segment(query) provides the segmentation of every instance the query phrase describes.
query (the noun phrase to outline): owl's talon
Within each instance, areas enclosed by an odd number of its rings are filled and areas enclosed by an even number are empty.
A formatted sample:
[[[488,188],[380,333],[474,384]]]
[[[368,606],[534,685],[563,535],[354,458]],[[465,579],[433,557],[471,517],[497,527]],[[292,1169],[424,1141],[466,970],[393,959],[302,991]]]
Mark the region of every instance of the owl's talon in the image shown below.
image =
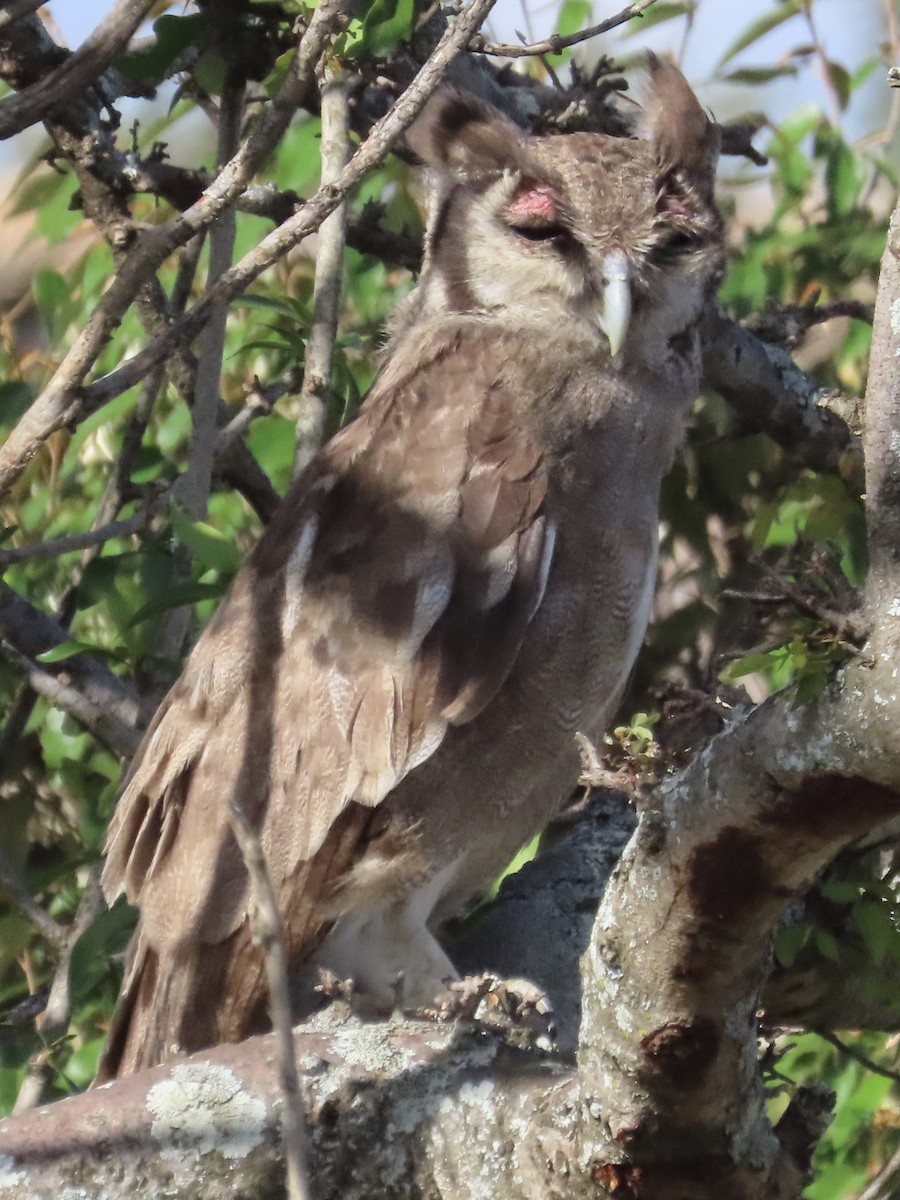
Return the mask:
[[[427,1019],[443,1022],[456,1021],[471,1022],[510,1034],[526,1035],[526,1040],[541,1049],[552,1049],[555,1043],[555,1029],[552,1004],[546,993],[528,981],[520,978],[502,979],[490,973],[450,982],[431,1007],[421,1010],[419,1014]]]

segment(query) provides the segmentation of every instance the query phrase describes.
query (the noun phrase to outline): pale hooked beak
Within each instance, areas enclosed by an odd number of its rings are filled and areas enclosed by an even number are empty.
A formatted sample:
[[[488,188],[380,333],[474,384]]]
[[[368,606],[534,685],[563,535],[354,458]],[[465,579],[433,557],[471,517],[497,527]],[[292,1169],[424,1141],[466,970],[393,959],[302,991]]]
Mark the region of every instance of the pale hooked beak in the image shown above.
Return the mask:
[[[628,329],[632,312],[631,271],[628,259],[623,250],[613,250],[608,253],[603,262],[604,281],[598,322],[608,341],[611,356],[615,357],[623,345]]]

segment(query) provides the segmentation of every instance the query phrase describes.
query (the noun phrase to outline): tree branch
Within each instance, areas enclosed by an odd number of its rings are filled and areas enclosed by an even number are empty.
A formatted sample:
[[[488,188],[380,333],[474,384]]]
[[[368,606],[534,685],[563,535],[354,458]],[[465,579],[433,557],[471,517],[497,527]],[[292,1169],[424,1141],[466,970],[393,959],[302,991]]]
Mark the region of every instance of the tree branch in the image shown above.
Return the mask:
[[[860,443],[845,421],[824,405],[834,398],[811,377],[797,367],[786,350],[764,342],[752,332],[731,321],[715,308],[709,308],[702,329],[703,357],[703,385],[719,393],[751,427],[768,434],[800,463],[818,471],[840,470],[861,482],[862,466]]]
[[[330,388],[334,345],[340,312],[346,226],[346,211],[342,203],[326,218],[319,228],[314,287],[312,321],[306,347],[303,382],[297,424],[297,451],[294,464],[294,476],[299,475],[320,447],[323,439],[325,404]],[[346,81],[338,70],[327,68],[324,74],[321,91],[321,135],[322,183],[327,186],[337,180],[350,155],[348,93]]]
[[[152,516],[152,512],[148,510],[125,519],[113,521],[92,528],[84,533],[67,535],[30,545],[0,551],[0,571],[13,564],[28,561],[58,557],[89,548],[97,547],[114,538],[129,536],[146,528]]]
[[[45,695],[93,731],[98,738],[120,756],[131,756],[138,743],[139,705],[136,690],[112,673],[103,663],[86,654],[74,656],[59,663],[39,664],[33,661],[40,654],[68,640],[68,633],[57,621],[37,610],[5,584],[0,584],[0,635],[7,653],[25,673],[35,690]]]
[[[529,44],[505,43],[491,43],[478,33],[470,42],[467,49],[491,56],[514,58],[552,54],[560,54],[569,48],[613,29],[640,15],[657,1],[655,0],[637,0],[614,16],[586,29],[564,36],[555,34],[541,41]]]
[[[322,185],[293,217],[271,233],[219,280],[218,284],[188,312],[182,321],[115,371],[82,389],[77,406],[82,416],[127,388],[177,347],[190,341],[205,324],[210,306],[241,293],[266,269],[318,227],[362,177],[381,161],[418,114],[443,77],[449,65],[460,51],[465,38],[485,19],[495,0],[471,0],[470,4],[459,14],[413,81],[386,116],[375,125],[334,184]],[[0,451],[0,492],[20,474],[22,466],[9,460],[20,457],[21,446],[4,456],[8,442]]]
[[[54,71],[16,94],[0,99],[0,139],[11,137],[60,107],[74,94],[87,88],[105,71],[114,58],[126,48],[132,35],[153,7],[154,0],[120,0],[78,49],[66,57]]]
[[[315,67],[336,29],[346,18],[345,0],[322,0],[316,9],[279,91],[237,154],[198,201],[180,217],[166,225],[147,230],[128,253],[86,325],[44,391],[38,396],[0,449],[0,495],[9,488],[53,431],[73,422],[89,410],[77,390],[127,308],[166,257],[211,223],[236,199],[281,136],[312,79]],[[207,293],[206,302],[195,307],[179,328],[186,331],[164,347],[152,363],[146,362],[127,386],[137,382],[178,346],[187,345],[205,325],[211,309],[239,291],[229,292]],[[151,345],[161,346],[161,338]]]

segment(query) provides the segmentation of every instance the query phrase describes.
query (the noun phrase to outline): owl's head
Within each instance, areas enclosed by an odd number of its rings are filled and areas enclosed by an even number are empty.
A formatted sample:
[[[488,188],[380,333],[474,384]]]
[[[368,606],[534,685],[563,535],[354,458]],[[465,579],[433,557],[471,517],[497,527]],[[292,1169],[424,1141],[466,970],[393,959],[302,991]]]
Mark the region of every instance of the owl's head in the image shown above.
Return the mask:
[[[531,138],[495,110],[452,90],[436,95],[410,133],[410,144],[432,171],[435,183],[419,303],[424,311],[484,312],[548,332],[573,322],[621,360],[649,340],[670,337],[696,318],[721,278],[723,228],[712,198],[720,135],[678,69],[651,56],[640,138],[625,139],[587,133]]]

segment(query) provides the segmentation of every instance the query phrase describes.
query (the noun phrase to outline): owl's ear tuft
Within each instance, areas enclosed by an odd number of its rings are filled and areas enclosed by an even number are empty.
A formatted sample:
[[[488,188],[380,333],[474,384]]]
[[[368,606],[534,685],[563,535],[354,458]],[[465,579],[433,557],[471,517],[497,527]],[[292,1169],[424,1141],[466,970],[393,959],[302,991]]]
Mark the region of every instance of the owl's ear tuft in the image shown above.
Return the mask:
[[[407,144],[427,166],[465,178],[525,166],[529,159],[523,146],[524,134],[516,125],[495,109],[451,88],[442,88],[431,99],[407,133]]]
[[[652,143],[659,163],[661,176],[677,174],[682,176],[707,198],[712,196],[720,145],[719,127],[709,119],[682,73],[675,65],[659,58],[651,52],[647,57],[649,80],[640,126],[640,135]]]

